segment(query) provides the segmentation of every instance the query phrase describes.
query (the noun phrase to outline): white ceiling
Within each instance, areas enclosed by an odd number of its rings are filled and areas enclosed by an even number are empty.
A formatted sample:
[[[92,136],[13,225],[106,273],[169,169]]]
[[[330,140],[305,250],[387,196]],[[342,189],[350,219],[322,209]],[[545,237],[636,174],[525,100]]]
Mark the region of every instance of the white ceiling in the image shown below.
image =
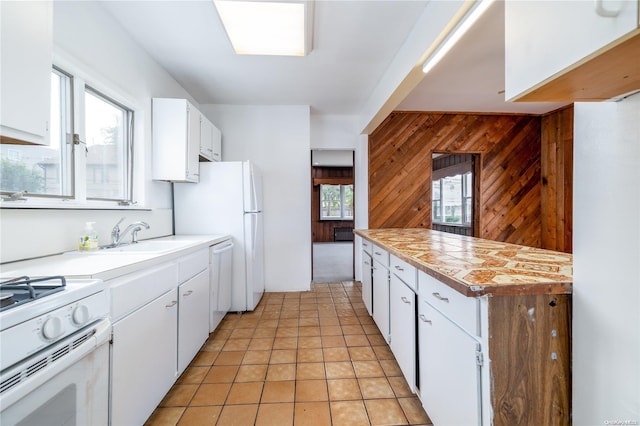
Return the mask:
[[[310,105],[315,114],[358,114],[415,24],[429,1],[413,0],[382,1],[378,0],[315,0],[314,49],[307,57],[248,56],[234,55],[212,1],[103,1],[103,5],[138,43],[159,63],[201,104]],[[498,1],[447,56],[396,109],[403,110],[437,111],[522,112],[540,113],[555,109],[562,104],[523,104],[505,103],[498,91],[504,89],[504,46],[503,3]]]

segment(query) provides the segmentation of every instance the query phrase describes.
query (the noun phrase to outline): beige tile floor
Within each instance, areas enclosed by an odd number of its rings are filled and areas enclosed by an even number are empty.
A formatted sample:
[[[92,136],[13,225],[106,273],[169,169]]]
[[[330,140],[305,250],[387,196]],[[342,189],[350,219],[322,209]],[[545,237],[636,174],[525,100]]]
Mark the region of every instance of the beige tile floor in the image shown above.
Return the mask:
[[[310,426],[319,425],[420,425],[431,424],[418,399],[410,390],[390,350],[362,302],[359,282],[344,281],[337,283],[315,283],[310,292],[266,293],[255,311],[243,314],[228,314],[207,341],[191,364],[168,393],[149,419],[146,425],[267,425],[271,426],[298,425]]]

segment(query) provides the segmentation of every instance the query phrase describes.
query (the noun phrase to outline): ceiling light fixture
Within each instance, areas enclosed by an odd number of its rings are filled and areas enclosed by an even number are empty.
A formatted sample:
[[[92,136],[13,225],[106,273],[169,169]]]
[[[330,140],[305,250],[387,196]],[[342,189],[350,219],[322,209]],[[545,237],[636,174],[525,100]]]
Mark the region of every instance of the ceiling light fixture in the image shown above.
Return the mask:
[[[272,1],[255,1],[213,0],[227,34],[236,53],[246,55],[269,55],[306,56],[312,49],[313,14],[313,0],[299,1],[280,0],[276,2]]]
[[[495,0],[477,0],[475,3],[459,21],[435,51],[428,57],[423,66],[423,71],[426,75],[451,49],[474,24]]]

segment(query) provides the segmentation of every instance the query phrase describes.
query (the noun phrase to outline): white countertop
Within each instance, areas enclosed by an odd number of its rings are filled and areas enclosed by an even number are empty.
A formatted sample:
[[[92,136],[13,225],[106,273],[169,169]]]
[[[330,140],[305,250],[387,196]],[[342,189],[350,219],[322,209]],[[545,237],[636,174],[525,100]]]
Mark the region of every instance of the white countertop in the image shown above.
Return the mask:
[[[104,280],[112,279],[140,269],[162,263],[209,246],[216,244],[231,238],[229,235],[175,235],[156,239],[152,241],[176,241],[185,243],[177,245],[175,250],[169,252],[165,251],[157,254],[149,253],[110,254],[97,252],[93,253],[71,253],[48,256],[31,260],[12,262],[0,265],[0,278],[6,279],[26,275],[33,277],[60,275],[70,278],[98,278]]]

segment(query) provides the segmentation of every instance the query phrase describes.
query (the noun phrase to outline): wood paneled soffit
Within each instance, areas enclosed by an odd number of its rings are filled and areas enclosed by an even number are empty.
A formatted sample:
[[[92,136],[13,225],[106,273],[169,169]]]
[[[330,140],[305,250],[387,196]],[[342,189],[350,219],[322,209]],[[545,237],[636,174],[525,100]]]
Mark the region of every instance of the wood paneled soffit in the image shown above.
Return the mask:
[[[323,185],[323,184],[336,185],[346,185],[353,184],[354,180],[353,178],[314,178],[313,181],[314,186]]]

